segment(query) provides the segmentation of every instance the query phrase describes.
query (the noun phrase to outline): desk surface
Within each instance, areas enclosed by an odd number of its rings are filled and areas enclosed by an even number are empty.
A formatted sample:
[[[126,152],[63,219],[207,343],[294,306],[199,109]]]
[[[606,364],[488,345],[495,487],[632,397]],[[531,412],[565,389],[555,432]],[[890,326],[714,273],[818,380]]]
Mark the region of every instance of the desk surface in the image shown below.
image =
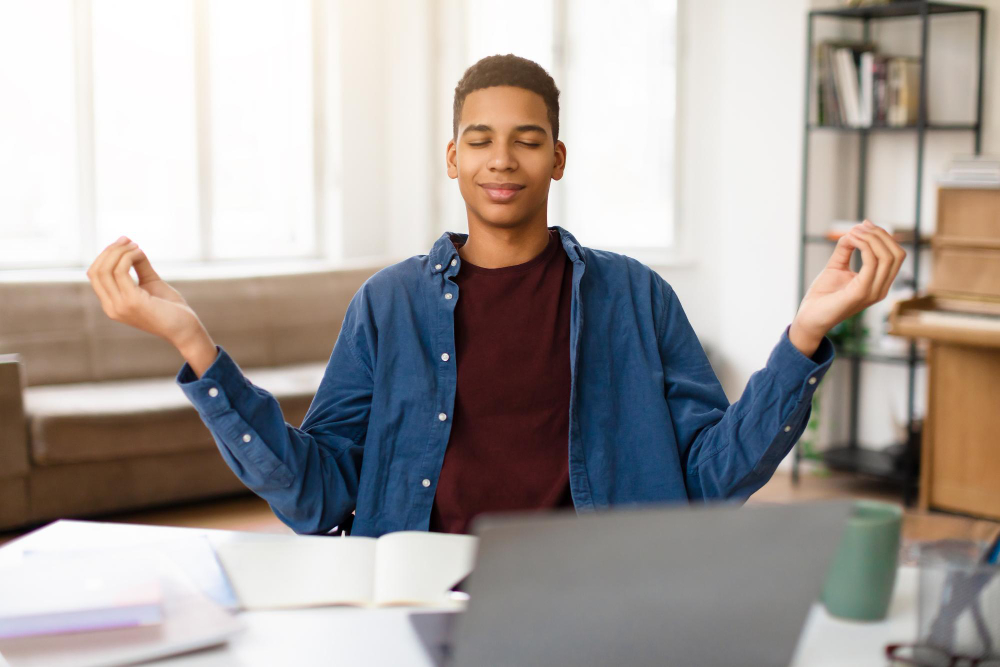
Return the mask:
[[[400,608],[360,609],[345,606],[294,610],[242,612],[246,628],[225,645],[155,662],[159,666],[212,667],[287,664],[303,665],[335,663],[377,665],[434,665],[430,655],[422,648],[426,638],[419,636],[410,620],[411,613],[425,614],[430,637],[443,635],[449,617],[439,613]],[[917,570],[910,566],[901,566],[887,620],[875,623],[843,621],[830,616],[819,602],[813,605],[804,625],[792,664],[796,667],[854,666],[885,666],[884,648],[887,643],[912,640],[916,634],[916,612]],[[204,534],[214,543],[252,538],[259,541],[263,534],[204,529],[143,526],[60,520],[0,548],[0,566],[17,561],[23,550],[143,544],[181,535]],[[290,539],[277,534],[275,539]]]

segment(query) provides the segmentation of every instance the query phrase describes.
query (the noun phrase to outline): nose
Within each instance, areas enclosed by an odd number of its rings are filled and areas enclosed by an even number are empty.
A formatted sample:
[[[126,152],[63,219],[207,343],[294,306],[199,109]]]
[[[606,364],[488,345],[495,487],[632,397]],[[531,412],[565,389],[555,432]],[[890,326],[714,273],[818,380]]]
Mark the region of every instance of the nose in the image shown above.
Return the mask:
[[[505,142],[494,142],[492,152],[489,161],[489,165],[490,169],[499,171],[506,170],[513,170],[517,168],[517,164],[509,147]]]

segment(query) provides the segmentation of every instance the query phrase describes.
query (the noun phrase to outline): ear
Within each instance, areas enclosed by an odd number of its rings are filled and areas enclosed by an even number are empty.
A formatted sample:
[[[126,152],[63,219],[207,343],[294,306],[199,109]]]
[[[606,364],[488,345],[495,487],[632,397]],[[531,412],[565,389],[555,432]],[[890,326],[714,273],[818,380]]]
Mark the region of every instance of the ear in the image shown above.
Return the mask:
[[[556,141],[554,152],[554,167],[552,175],[552,180],[560,180],[562,177],[564,172],[566,161],[566,145],[561,141]]]
[[[457,151],[455,141],[454,139],[448,141],[446,148],[446,162],[447,174],[451,179],[455,179],[458,177],[457,156]]]

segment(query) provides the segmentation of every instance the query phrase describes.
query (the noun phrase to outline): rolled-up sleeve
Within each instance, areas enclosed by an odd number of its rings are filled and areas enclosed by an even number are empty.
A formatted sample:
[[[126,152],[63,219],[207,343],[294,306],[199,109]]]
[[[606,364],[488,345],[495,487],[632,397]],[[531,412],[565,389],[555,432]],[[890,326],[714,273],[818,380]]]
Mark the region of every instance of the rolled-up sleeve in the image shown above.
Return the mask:
[[[813,356],[808,358],[792,344],[788,336],[790,325],[785,328],[762,369],[753,372],[738,402],[730,403],[673,289],[664,282],[662,288],[660,339],[659,345],[664,368],[665,392],[690,498],[704,500],[722,498],[745,499],[764,485],[804,431],[812,409],[812,396],[835,357],[832,341],[825,336]]]
[[[367,337],[365,318],[362,314],[362,287],[352,300],[317,391],[301,427],[286,423],[277,399],[264,388],[254,385],[222,346],[217,346],[217,357],[199,379],[186,361],[176,376],[176,382],[198,412],[213,437],[225,462],[247,487],[267,501],[277,516],[298,533],[326,533],[345,521],[356,505],[364,440],[367,430],[373,385],[370,361],[360,350],[359,338]]]

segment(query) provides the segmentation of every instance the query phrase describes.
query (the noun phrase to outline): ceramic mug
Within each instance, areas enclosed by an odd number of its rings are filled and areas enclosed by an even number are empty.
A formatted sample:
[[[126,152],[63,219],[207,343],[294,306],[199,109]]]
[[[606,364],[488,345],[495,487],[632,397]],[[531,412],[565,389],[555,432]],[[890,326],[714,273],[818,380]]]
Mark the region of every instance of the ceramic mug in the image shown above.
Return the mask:
[[[859,499],[854,504],[843,530],[842,536],[826,577],[821,598],[828,612],[835,617],[863,621],[878,621],[886,617],[894,588],[898,563],[903,510],[900,505]]]

